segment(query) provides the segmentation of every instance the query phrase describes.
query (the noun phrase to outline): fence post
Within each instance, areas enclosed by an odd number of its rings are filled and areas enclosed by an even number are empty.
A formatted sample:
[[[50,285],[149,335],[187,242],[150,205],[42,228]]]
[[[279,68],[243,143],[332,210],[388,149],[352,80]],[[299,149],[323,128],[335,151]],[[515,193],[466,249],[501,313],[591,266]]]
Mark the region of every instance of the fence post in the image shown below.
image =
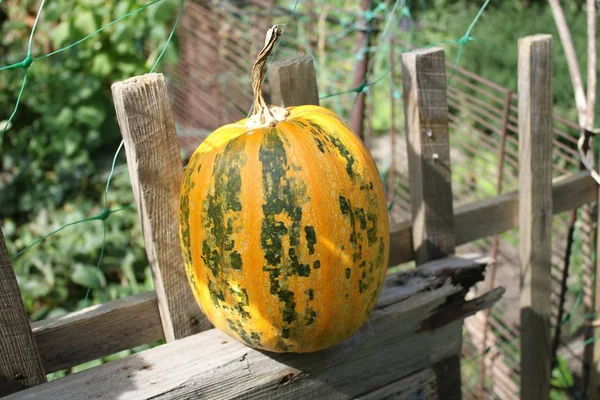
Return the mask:
[[[30,323],[23,303],[14,271],[5,245],[3,233],[0,228],[0,397],[46,382],[46,378],[39,353],[30,327]]]
[[[553,62],[552,57],[552,35],[534,35],[519,39],[518,84],[519,94],[519,226],[521,278],[521,393],[521,399],[549,399],[551,358],[550,349],[551,285],[551,241],[553,208],[552,199]]]
[[[138,211],[141,220],[148,260],[152,268],[159,309],[166,340],[171,341],[208,329],[210,325],[195,300],[185,274],[183,258],[179,243],[178,228],[178,217],[180,188],[183,177],[183,167],[166,85],[162,74],[148,74],[112,84],[112,91],[117,117],[125,145],[128,167]]]
[[[453,254],[455,250],[455,239],[449,144],[448,115],[444,50],[437,48],[408,52],[402,55],[403,78],[403,93],[408,156],[413,229],[412,234],[416,264],[418,265]],[[453,356],[433,366],[437,377],[439,399],[462,399],[461,386],[460,361],[458,356]],[[462,325],[456,328],[462,330]]]
[[[319,105],[318,87],[316,77],[316,72],[314,66],[312,57],[308,56],[300,56],[273,62],[268,65],[267,73],[269,81],[271,100],[271,104],[282,107],[305,105]]]

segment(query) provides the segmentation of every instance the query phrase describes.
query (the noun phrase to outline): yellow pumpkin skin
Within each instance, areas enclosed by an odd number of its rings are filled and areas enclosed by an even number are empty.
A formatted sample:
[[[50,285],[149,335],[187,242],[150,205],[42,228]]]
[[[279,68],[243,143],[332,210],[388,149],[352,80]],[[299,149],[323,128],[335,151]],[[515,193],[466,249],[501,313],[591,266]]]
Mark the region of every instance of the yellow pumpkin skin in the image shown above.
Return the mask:
[[[374,307],[380,294],[388,265],[389,249],[389,223],[383,188],[374,162],[362,143],[333,112],[318,106],[289,107],[290,115],[274,127],[248,131],[244,120],[218,128],[195,151],[185,172],[182,189],[180,213],[180,235],[187,275],[197,302],[214,326],[249,346],[274,352],[313,352],[329,347],[346,339],[360,328]]]

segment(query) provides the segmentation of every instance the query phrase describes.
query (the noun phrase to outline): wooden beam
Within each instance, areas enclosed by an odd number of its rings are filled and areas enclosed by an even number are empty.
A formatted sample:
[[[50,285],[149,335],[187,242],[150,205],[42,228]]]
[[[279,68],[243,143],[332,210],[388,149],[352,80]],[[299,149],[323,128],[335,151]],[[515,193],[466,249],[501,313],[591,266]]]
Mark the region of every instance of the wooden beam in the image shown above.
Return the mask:
[[[492,236],[518,227],[518,215],[519,205],[518,192],[512,192],[464,205],[456,208],[454,216],[456,245],[460,245],[483,238]],[[553,211],[556,214],[576,208],[589,203],[595,202],[598,198],[597,185],[588,172],[583,171],[554,178],[552,191]],[[412,247],[411,221],[402,221],[391,225],[390,230],[390,266],[397,265],[414,260],[414,254]]]
[[[117,397],[170,399],[179,398],[266,399],[279,398],[330,398],[347,399],[362,396],[367,399],[382,397],[375,394],[402,378],[429,368],[431,364],[460,352],[462,319],[492,304],[501,297],[503,290],[497,289],[479,298],[465,302],[461,294],[470,285],[459,280],[453,283],[447,276],[483,276],[484,266],[479,259],[467,259],[460,262],[452,258],[448,266],[442,263],[432,267],[391,275],[387,279],[377,307],[363,327],[352,337],[340,345],[313,354],[279,354],[256,351],[214,329],[176,341],[42,385],[3,400],[67,398],[73,400],[94,398],[101,399],[112,399]],[[429,382],[430,374],[409,377],[406,382],[416,379]],[[392,393],[401,393],[406,386],[393,387]],[[432,321],[441,321],[440,325],[432,325]]]
[[[449,255],[454,253],[456,242],[455,235],[449,143],[448,114],[444,50],[437,48],[409,52],[402,55],[404,112],[405,116],[412,216],[412,243],[417,266]],[[460,362],[459,356],[455,355],[438,363],[433,366],[437,379],[438,394],[440,398],[451,399],[462,399]],[[457,326],[457,332],[462,335],[462,326]]]
[[[298,56],[300,57],[291,58],[270,63],[267,71],[269,82],[271,98],[271,104],[282,107],[298,106],[303,105],[319,105],[319,99],[315,68],[312,57],[308,56]]]
[[[519,226],[521,277],[521,296],[520,300],[521,314],[521,399],[549,399],[551,354],[550,347],[551,289],[552,219],[553,212],[552,197],[553,62],[552,57],[552,35],[535,35],[519,39],[519,74],[518,78],[519,102]]]
[[[157,297],[155,292],[149,292],[133,296],[99,305],[92,306],[60,317],[39,321],[32,324],[32,328],[42,359],[44,367],[47,373],[69,368],[82,363],[109,355],[117,352],[164,339],[160,316],[157,303]]]
[[[148,74],[113,84],[112,91],[117,117],[125,144],[128,165],[136,203],[142,224],[147,255],[153,274],[159,309],[166,340],[172,341],[207,329],[210,325],[194,298],[184,270],[183,258],[179,243],[178,220],[180,188],[183,177],[183,170],[174,122],[172,117],[167,88],[162,74]]]
[[[0,397],[46,382],[46,378],[37,347],[30,328],[29,321],[21,296],[15,273],[12,266],[1,229],[0,230]]]

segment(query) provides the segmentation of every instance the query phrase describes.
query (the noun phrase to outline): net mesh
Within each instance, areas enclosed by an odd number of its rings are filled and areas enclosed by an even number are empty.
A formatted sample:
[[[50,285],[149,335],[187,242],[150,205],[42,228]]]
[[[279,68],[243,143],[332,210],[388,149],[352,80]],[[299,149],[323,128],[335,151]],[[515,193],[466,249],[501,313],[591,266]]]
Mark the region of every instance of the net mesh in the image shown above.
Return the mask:
[[[419,24],[413,13],[428,11],[428,1],[397,0],[389,2],[371,1],[366,11],[360,8],[358,2],[346,2],[343,8],[333,2],[298,0],[287,2],[271,0],[225,1],[178,0],[167,39],[160,47],[148,71],[156,70],[173,38],[177,39],[179,62],[166,70],[182,153],[186,158],[211,131],[224,124],[245,117],[252,102],[250,71],[254,56],[260,50],[266,29],[275,23],[285,24],[285,32],[274,58],[278,59],[306,54],[314,58],[322,105],[349,119],[361,95],[366,98],[365,140],[379,167],[386,187],[391,218],[398,222],[410,217],[407,157],[401,99],[401,52],[425,45],[419,38]],[[441,46],[455,56],[447,64],[453,191],[456,206],[518,189],[518,151],[516,94],[504,87],[460,67],[461,60],[473,40],[485,43],[487,38],[476,37],[477,25],[484,16],[490,0],[481,3],[461,36],[451,41],[428,42],[425,46]],[[501,234],[499,239],[487,238],[462,246],[458,251],[476,251],[494,254],[497,268],[496,284],[508,288],[504,298],[491,312],[487,324],[483,313],[466,320],[463,356],[463,390],[466,398],[477,398],[483,392],[490,398],[518,398],[519,359],[518,282],[518,230]],[[59,54],[77,51],[79,46],[105,30],[127,21],[167,0],[153,0],[123,14],[70,44],[44,54],[35,54],[36,29],[44,17],[45,1],[40,1],[22,60],[0,67],[0,71],[22,70],[15,103],[0,131],[0,141],[10,138],[12,124],[24,96],[37,96],[27,90],[29,69],[51,61]],[[112,208],[109,200],[111,181],[119,169],[119,155],[124,145],[120,142],[112,159],[99,212],[79,217],[28,242],[11,246],[13,261],[55,235],[68,235],[68,231],[81,224],[102,223],[102,243],[95,268],[99,270],[107,253],[105,247],[110,218],[117,213],[133,212],[134,204]],[[583,350],[594,338],[583,339],[577,332],[585,322],[596,318],[589,312],[592,283],[582,279],[578,289],[570,292],[567,302],[568,312],[560,324],[565,326],[564,343],[560,350],[565,359],[581,360]],[[577,146],[579,126],[557,114],[554,123],[554,175],[559,176],[579,169]],[[554,322],[558,314],[557,299],[564,262],[568,230],[568,212],[554,216],[553,232]],[[577,234],[580,250],[572,268],[574,276],[582,277],[592,269],[591,238],[594,222],[588,208],[580,211]],[[369,60],[366,71],[358,83],[353,81],[353,73],[364,56]],[[486,281],[476,287],[473,292],[486,291],[490,284]],[[485,324],[488,331],[486,345],[482,344]],[[88,304],[90,287],[81,306]],[[485,370],[484,380],[479,377],[482,366]],[[269,89],[267,81],[265,87],[267,101]]]

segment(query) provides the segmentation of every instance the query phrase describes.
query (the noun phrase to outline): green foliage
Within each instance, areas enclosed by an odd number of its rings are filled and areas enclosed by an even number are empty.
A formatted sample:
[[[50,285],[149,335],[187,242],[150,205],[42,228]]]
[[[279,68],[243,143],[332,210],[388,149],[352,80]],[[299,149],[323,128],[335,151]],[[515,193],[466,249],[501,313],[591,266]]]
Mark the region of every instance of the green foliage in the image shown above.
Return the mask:
[[[56,207],[77,194],[89,190],[89,181],[96,170],[105,168],[110,153],[114,152],[120,140],[109,86],[116,81],[147,72],[160,53],[170,31],[169,24],[172,20],[178,3],[174,0],[163,1],[106,29],[71,49],[42,60],[34,61],[28,71],[28,80],[19,108],[12,125],[0,143],[1,160],[0,167],[0,218],[17,217],[22,220],[42,210]],[[47,2],[36,31],[32,50],[34,57],[39,57],[66,46],[90,34],[118,17],[138,8],[146,3],[132,0],[109,2],[94,0],[56,0]],[[0,8],[5,17],[0,24],[0,58],[6,65],[24,60],[33,18],[37,14],[38,1],[6,2]],[[25,72],[19,68],[0,72],[0,103],[7,106],[0,108],[0,121],[7,120],[13,109]],[[176,47],[170,46],[165,56],[167,62],[176,60]]]
[[[471,34],[475,39],[467,43],[460,59],[461,66],[516,92],[517,88],[518,39],[525,36],[540,33],[550,33],[554,39],[554,88],[556,111],[566,117],[576,120],[573,90],[565,56],[551,11],[547,4],[524,7],[516,1],[490,2],[490,7],[483,15]],[[416,45],[423,46],[459,39],[465,34],[466,30],[482,2],[475,4],[471,2],[459,1],[445,7],[432,7],[426,12],[418,15],[420,27],[415,35]],[[570,27],[578,59],[584,78],[587,58],[586,14],[581,10],[582,1],[572,1],[563,3],[567,21]],[[444,45],[449,60],[456,61],[459,45]]]
[[[59,233],[48,238],[33,249],[16,258],[13,262],[26,307],[33,320],[56,316],[96,303],[102,303],[153,289],[151,274],[147,261],[136,209],[128,208],[112,215],[106,220],[107,226],[105,254],[101,267],[96,268],[103,243],[103,221],[91,221],[69,227]],[[11,254],[31,243],[41,236],[68,223],[99,214],[103,209],[96,200],[79,197],[56,209],[40,212],[32,222],[17,225],[10,219],[4,221],[3,231]],[[108,198],[113,210],[128,205],[134,201],[125,165],[116,171]],[[91,179],[90,185],[99,191],[104,184],[108,174],[102,174]],[[90,301],[84,301],[90,287]]]
[[[33,39],[32,54],[34,58],[55,52],[91,34],[89,39],[65,51],[34,61],[27,73],[27,84],[12,125],[0,141],[0,218],[10,253],[15,254],[43,236],[67,224],[100,214],[104,210],[103,197],[111,159],[120,141],[110,89],[113,82],[147,72],[157,59],[168,37],[178,4],[178,0],[164,0],[97,33],[99,29],[117,18],[145,5],[146,1],[55,0],[46,2]],[[101,303],[152,289],[152,280],[145,254],[136,211],[130,208],[111,215],[106,222],[106,239],[103,263],[97,266],[104,243],[103,222],[98,220],[74,225],[49,238],[13,261],[27,310],[33,320],[61,315],[93,303]],[[0,57],[5,66],[25,59],[29,37],[40,1],[9,1],[0,4]],[[0,108],[0,126],[10,117],[25,73],[22,69],[0,70],[0,103],[8,106]],[[125,168],[120,168],[112,182],[107,202],[113,211],[134,202]],[[170,45],[162,62],[171,63],[177,59],[176,47]]]

